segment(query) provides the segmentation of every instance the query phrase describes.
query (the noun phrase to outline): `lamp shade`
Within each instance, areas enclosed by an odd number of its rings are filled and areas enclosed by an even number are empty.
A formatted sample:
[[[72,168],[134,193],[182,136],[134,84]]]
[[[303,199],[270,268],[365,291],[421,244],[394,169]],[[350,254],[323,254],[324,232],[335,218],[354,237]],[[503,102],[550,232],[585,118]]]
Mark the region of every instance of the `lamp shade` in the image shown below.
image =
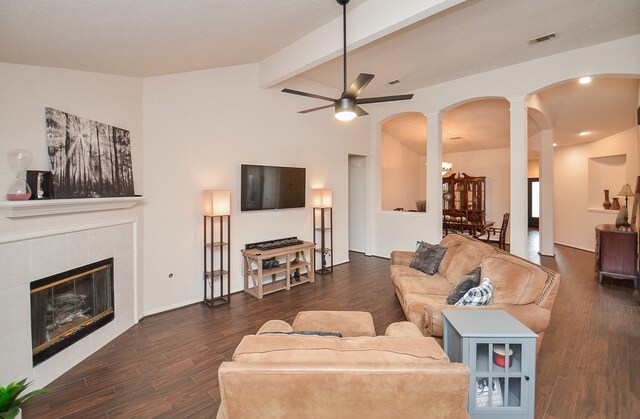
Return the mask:
[[[208,190],[203,192],[202,196],[203,214],[207,216],[213,216],[230,215],[230,204],[231,200],[230,195],[230,191],[226,190]]]
[[[332,208],[332,190],[328,189],[314,189],[312,194],[313,198],[313,208]]]
[[[634,194],[630,185],[629,184],[625,184],[622,188],[620,192],[619,191],[618,196],[634,196]]]

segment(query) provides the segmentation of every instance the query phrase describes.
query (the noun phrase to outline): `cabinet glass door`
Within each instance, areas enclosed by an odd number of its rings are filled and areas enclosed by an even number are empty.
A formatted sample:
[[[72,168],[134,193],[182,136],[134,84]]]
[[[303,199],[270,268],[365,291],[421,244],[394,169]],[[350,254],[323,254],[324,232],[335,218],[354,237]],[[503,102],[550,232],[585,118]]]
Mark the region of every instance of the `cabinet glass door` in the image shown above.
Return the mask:
[[[470,366],[476,369],[472,373],[472,381],[475,385],[474,390],[470,395],[473,407],[480,410],[495,408],[521,408],[526,405],[526,388],[528,379],[527,348],[523,341],[513,340],[506,340],[501,342],[497,339],[493,341],[482,341],[478,339],[472,339],[470,347]]]

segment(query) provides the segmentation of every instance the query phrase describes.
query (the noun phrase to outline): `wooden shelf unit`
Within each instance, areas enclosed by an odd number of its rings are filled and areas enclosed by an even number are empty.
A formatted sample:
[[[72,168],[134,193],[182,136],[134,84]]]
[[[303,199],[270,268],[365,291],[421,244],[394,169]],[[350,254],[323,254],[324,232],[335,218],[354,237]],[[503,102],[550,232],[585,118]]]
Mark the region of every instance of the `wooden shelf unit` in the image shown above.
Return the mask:
[[[333,223],[333,217],[332,208],[328,208],[314,207],[313,212],[313,225],[314,241],[320,246],[315,248],[313,258],[320,257],[320,263],[315,262],[315,266],[321,266],[316,272],[322,274],[333,272],[333,231],[332,227]],[[329,259],[330,263],[327,263],[327,256]]]
[[[485,225],[485,209],[486,189],[484,176],[471,176],[465,173],[454,173],[442,179],[443,203],[443,215],[453,217],[463,217],[467,221],[481,225]]]
[[[262,299],[264,295],[303,284],[314,282],[314,266],[313,251],[316,244],[309,242],[303,242],[302,244],[269,250],[249,249],[242,250],[243,259],[244,291],[258,299]],[[280,265],[276,267],[263,269],[262,265],[263,259],[278,258]],[[297,272],[300,277],[300,282],[292,281],[291,275]],[[284,278],[278,278],[278,274],[284,274]],[[269,282],[265,283],[265,279],[271,278]],[[256,268],[253,267],[255,261]]]
[[[203,302],[211,307],[218,305],[226,304],[230,302],[230,275],[229,271],[230,263],[230,253],[229,249],[230,241],[230,215],[214,216],[210,216],[204,215],[204,273],[203,277],[204,285],[204,289]],[[219,291],[217,297],[215,294],[216,282],[219,282]],[[226,235],[225,232],[225,223],[226,225]]]

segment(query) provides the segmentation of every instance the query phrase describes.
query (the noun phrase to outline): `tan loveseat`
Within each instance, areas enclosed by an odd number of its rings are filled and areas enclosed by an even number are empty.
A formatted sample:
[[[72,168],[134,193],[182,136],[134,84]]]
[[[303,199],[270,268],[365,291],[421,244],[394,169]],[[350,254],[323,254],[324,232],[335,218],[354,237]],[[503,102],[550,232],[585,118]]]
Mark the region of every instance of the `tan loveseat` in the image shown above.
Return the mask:
[[[399,251],[392,251],[390,273],[394,287],[407,319],[419,327],[424,335],[441,338],[443,334],[443,326],[441,312],[443,308],[477,309],[503,309],[538,334],[537,347],[541,344],[544,333],[549,324],[551,311],[560,281],[560,275],[553,271],[500,250],[490,245],[463,235],[453,234],[443,238],[439,245],[448,249],[443,258],[436,273],[431,276],[409,267],[415,252]],[[490,306],[472,307],[451,306],[446,304],[447,295],[465,274],[479,266],[481,267],[481,278],[487,277],[491,280],[494,290]]]
[[[434,339],[424,337],[414,325],[408,322],[395,323],[389,326],[384,336],[373,336],[367,330],[375,332],[372,321],[360,329],[370,336],[350,336],[354,322],[344,330],[339,323],[331,330],[344,332],[345,337],[274,334],[264,332],[287,332],[304,327],[303,322],[294,321],[294,328],[284,321],[270,320],[254,335],[245,336],[234,352],[233,362],[222,362],[218,373],[221,401],[217,418],[386,418],[467,418],[467,403],[469,379],[469,369],[463,364],[450,362]],[[327,312],[335,318],[349,318],[349,312]],[[306,312],[316,319],[323,312]],[[307,326],[318,326],[307,321]]]

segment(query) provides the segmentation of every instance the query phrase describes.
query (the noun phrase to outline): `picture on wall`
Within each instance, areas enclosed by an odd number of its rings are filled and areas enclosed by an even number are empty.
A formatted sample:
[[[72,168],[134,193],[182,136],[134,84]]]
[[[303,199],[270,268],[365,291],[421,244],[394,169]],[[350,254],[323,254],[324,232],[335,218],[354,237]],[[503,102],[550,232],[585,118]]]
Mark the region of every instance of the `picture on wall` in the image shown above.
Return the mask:
[[[51,170],[53,174],[53,198],[89,198],[134,196],[134,191],[129,131],[51,108],[45,108],[47,141]]]

